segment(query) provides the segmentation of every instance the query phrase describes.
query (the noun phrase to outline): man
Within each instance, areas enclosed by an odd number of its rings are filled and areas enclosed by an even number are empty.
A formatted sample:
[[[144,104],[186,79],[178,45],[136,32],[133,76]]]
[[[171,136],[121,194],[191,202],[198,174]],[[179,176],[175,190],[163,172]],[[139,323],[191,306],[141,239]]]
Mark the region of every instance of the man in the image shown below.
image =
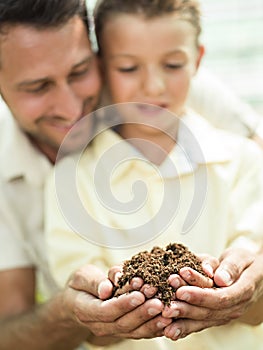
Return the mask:
[[[1,262],[0,313],[2,318],[0,339],[1,349],[16,348],[18,343],[21,349],[72,349],[88,336],[89,332],[80,328],[74,316],[75,302],[76,296],[68,286],[62,294],[57,294],[50,303],[30,311],[35,302],[36,283],[35,270],[42,271],[42,281],[47,297],[55,288],[48,274],[44,247],[42,239],[42,187],[45,177],[55,160],[59,146],[67,132],[77,121],[96,107],[100,86],[96,57],[92,53],[88,37],[85,4],[81,0],[39,1],[0,1],[1,43],[0,89],[2,97],[9,109],[4,106],[1,112],[1,183],[0,187],[1,207]],[[144,300],[140,294],[117,301],[115,318],[141,304]],[[92,278],[89,291],[98,294],[98,281],[106,278]],[[110,296],[111,292],[108,282],[101,290],[102,295],[106,287],[106,296]],[[105,317],[112,313],[113,305],[105,306]],[[75,334],[76,325],[78,329]]]
[[[120,337],[130,337],[134,338],[153,337],[163,332],[163,328],[170,323],[165,318],[153,317],[161,312],[162,306],[153,300],[146,301],[141,292],[134,292],[117,299],[101,301],[110,297],[112,290],[112,285],[100,271],[93,266],[88,266],[76,272],[71,278],[63,291],[58,291],[48,273],[42,231],[42,187],[46,176],[55,161],[59,147],[64,137],[74,124],[96,107],[100,86],[100,81],[96,58],[91,50],[88,36],[85,3],[80,0],[0,0],[0,91],[4,102],[1,111],[0,124],[0,196],[1,200],[0,217],[0,240],[1,244],[0,265],[0,346],[2,350],[19,348],[23,350],[38,349],[73,349],[89,337],[90,341],[99,342],[107,341],[106,336],[114,334]],[[50,301],[39,306],[35,306],[35,291],[42,287],[41,296],[47,297],[54,294]],[[232,263],[231,256],[220,264],[236,279],[241,271],[234,272],[228,262]],[[95,338],[92,333],[94,323],[105,337]],[[241,259],[238,255],[233,262]],[[87,317],[92,323],[86,324]]]

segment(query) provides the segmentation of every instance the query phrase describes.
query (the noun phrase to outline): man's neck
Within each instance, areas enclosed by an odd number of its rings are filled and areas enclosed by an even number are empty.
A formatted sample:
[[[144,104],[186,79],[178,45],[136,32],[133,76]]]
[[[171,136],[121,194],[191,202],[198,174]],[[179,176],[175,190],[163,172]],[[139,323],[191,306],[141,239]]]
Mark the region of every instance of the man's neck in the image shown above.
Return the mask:
[[[57,150],[53,147],[43,142],[36,140],[30,136],[28,136],[30,140],[34,147],[38,149],[43,155],[45,155],[52,164],[55,164],[57,156],[58,150]]]

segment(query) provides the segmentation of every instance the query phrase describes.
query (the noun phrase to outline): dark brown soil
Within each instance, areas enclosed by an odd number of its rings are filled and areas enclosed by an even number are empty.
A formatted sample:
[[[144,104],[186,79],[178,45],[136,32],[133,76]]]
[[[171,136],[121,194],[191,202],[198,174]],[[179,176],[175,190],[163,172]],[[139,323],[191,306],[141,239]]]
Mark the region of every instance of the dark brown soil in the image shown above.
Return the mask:
[[[131,259],[124,262],[123,273],[118,282],[118,287],[115,291],[115,295],[118,295],[118,292],[125,284],[130,282],[133,277],[141,277],[145,283],[158,288],[157,291],[156,297],[160,299],[164,304],[169,305],[174,298],[175,290],[168,282],[168,277],[172,274],[178,274],[181,268],[186,267],[190,267],[206,276],[202,268],[200,260],[186,247],[183,245],[174,243],[169,245],[164,249],[158,247],[154,247],[151,252],[145,251],[139,253],[133,256]]]

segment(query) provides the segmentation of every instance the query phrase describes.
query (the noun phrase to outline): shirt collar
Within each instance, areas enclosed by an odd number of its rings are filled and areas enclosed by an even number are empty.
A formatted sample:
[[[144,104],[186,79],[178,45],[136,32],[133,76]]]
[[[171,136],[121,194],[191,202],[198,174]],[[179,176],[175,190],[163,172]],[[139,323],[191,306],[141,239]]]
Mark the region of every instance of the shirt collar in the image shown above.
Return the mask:
[[[181,118],[178,132],[177,143],[192,162],[199,164],[203,164],[227,162],[231,159],[231,153],[229,147],[229,142],[224,143],[224,140],[227,140],[226,136],[227,132],[215,128],[199,115],[189,109],[188,109],[186,114]]]
[[[166,178],[176,177],[192,173],[200,166],[208,164],[228,162],[231,158],[231,151],[229,147],[229,142],[224,143],[225,131],[221,131],[213,127],[201,117],[189,109],[186,114],[180,120],[176,144],[168,156],[160,166],[155,166],[162,174]],[[94,141],[94,149],[95,159],[99,159],[111,149],[113,150],[103,159],[103,163],[106,170],[115,168],[114,178],[117,180],[133,167],[143,167],[144,174],[152,175],[152,164],[137,150],[129,142],[123,142],[123,140],[117,133],[111,130],[105,131],[98,135]],[[116,165],[122,163],[119,171]],[[130,158],[131,161],[121,162]]]
[[[45,156],[33,146],[28,138],[14,120],[7,106],[1,101],[0,115],[0,152],[1,174],[5,181],[14,181],[12,180],[23,178],[30,183],[36,186],[42,186],[48,172],[51,168],[51,164]]]

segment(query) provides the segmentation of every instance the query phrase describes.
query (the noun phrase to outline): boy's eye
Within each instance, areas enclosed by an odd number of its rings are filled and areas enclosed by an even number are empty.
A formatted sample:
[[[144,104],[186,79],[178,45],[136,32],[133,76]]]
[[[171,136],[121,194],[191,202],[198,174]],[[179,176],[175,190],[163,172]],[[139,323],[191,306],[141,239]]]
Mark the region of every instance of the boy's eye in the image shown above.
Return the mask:
[[[166,63],[165,66],[166,68],[174,70],[179,69],[183,67],[183,64],[179,63]]]
[[[120,67],[119,66],[118,71],[122,72],[127,73],[133,72],[137,70],[137,67],[135,66],[132,66],[128,67]]]

